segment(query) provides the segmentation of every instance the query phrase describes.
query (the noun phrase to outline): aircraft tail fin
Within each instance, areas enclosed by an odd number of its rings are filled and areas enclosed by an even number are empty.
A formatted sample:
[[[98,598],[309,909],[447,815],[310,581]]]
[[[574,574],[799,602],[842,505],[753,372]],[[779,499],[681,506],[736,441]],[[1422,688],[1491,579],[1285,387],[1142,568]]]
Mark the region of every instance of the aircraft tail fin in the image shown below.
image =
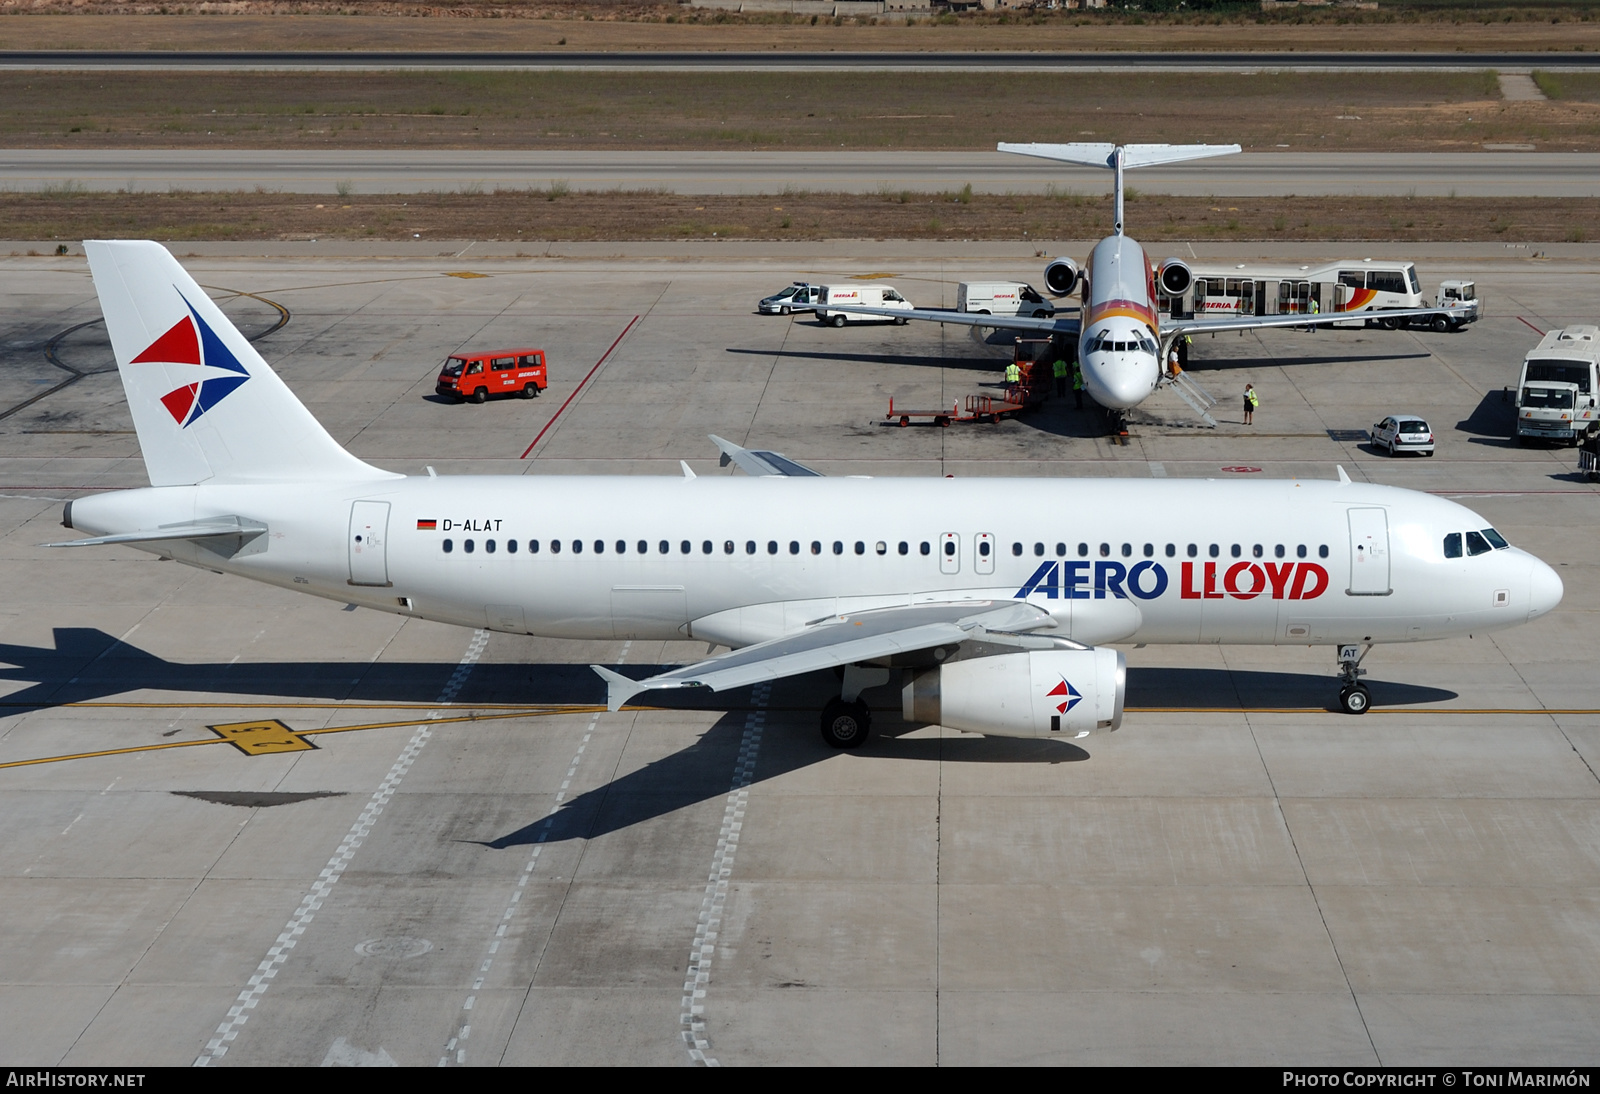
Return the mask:
[[[306,481],[400,477],[373,467],[350,455],[334,440],[164,246],[148,241],[85,241],[86,252],[152,486],[221,483]]]

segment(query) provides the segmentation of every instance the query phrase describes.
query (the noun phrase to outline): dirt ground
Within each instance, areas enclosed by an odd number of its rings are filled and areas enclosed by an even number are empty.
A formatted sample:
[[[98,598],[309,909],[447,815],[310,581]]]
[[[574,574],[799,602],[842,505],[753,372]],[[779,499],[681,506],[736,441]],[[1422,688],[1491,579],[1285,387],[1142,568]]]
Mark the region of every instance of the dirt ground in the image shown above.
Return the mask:
[[[1020,15],[963,18],[948,26],[927,19],[875,26],[775,17],[728,21],[728,14],[670,6],[514,4],[409,5],[361,2],[281,4],[268,3],[142,4],[105,0],[0,0],[0,49],[369,50],[539,50],[850,51],[1003,50],[1080,52],[1109,50],[1490,51],[1563,51],[1600,49],[1600,22],[1586,6],[1569,4],[1411,12],[1334,10],[1269,17],[1249,12],[1237,17],[1147,18],[1064,11],[1035,22]],[[289,9],[369,14],[294,14]],[[206,14],[158,14],[159,10],[201,11]],[[68,9],[85,14],[35,14]]]
[[[1600,150],[1600,103],[1587,76],[1559,76],[1566,99],[1528,102],[1502,102],[1496,77],[1489,72],[1200,74],[1194,73],[1067,74],[826,72],[702,74],[561,72],[0,72],[0,147],[496,148],[697,149],[983,149],[999,141],[1241,142],[1247,149],[1459,151],[1496,143],[1526,144],[1540,150]]]
[[[140,193],[10,194],[0,204],[0,239],[73,241],[105,236],[187,240],[422,238],[528,240],[534,252],[538,241],[702,239],[806,240],[823,238],[1006,239],[1096,239],[1111,230],[1109,196],[998,196],[968,193],[863,195],[794,193],[774,196],[701,197],[651,193],[569,192],[558,190],[333,198],[269,193]],[[1129,204],[1128,217],[1141,241],[1260,240],[1438,241],[1502,239],[1508,242],[1584,241],[1597,231],[1600,199],[1243,199],[1187,198],[1138,194]]]

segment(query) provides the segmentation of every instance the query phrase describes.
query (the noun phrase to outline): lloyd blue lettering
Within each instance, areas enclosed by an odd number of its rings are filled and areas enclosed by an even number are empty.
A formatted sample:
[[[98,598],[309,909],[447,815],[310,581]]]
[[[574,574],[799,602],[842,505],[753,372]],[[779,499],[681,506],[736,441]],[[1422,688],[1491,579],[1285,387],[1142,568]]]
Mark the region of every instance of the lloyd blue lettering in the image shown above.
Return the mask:
[[[1144,560],[1129,569],[1118,561],[1084,561],[1042,562],[1013,596],[1019,600],[1037,594],[1047,599],[1105,599],[1108,592],[1118,598],[1156,599],[1166,591],[1169,581],[1164,568],[1158,563]]]

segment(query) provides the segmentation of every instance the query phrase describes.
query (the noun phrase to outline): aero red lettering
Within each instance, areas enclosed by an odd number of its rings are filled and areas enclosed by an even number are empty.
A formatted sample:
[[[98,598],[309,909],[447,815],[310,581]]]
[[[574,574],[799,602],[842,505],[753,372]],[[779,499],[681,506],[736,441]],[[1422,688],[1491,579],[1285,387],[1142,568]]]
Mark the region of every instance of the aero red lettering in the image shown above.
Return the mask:
[[[1239,562],[1234,564],[1225,572],[1223,585],[1226,592],[1239,599],[1252,599],[1267,588],[1267,580],[1260,567],[1252,563]],[[1240,589],[1237,583],[1240,575],[1249,572],[1252,586],[1247,590]]]
[[[1224,597],[1224,593],[1216,591],[1216,563],[1208,562],[1204,564],[1204,586],[1203,599],[1220,599]]]
[[[1182,563],[1181,585],[1180,594],[1182,599],[1201,599],[1201,594],[1194,586],[1194,563],[1190,562]]]
[[[1329,580],[1327,571],[1316,563],[1298,563],[1294,580],[1289,595],[1289,599],[1312,599],[1320,596],[1327,589]],[[1312,579],[1313,587],[1307,588],[1307,578]]]
[[[1271,586],[1271,596],[1273,600],[1283,599],[1288,581],[1295,568],[1295,563],[1265,563],[1264,567]]]

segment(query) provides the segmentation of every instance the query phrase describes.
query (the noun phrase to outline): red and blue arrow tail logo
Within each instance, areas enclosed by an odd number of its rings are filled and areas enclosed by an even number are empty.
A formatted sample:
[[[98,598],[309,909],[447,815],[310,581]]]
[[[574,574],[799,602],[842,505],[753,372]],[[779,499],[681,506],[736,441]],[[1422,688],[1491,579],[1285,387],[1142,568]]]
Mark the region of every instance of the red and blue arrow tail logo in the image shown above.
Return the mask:
[[[1049,697],[1062,697],[1063,701],[1057,705],[1058,713],[1064,714],[1072,709],[1076,704],[1082,700],[1082,695],[1075,690],[1063,676],[1060,684],[1047,693]]]
[[[185,298],[190,315],[182,319],[132,360],[132,364],[154,362],[220,369],[235,374],[205,378],[179,387],[162,396],[160,400],[178,424],[186,428],[250,378],[250,374]]]

